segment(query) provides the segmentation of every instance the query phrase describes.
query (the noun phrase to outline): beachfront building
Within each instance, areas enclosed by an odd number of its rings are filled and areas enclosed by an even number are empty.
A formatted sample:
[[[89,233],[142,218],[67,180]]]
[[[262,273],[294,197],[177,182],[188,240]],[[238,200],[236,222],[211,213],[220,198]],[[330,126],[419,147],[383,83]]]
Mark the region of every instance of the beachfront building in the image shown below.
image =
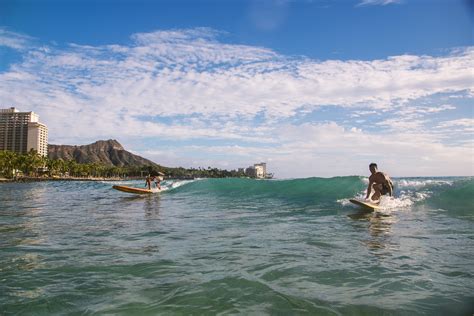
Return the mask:
[[[33,112],[19,112],[16,108],[12,107],[7,109],[0,109],[0,150],[6,150],[21,153],[26,153],[33,149],[43,156],[47,156],[48,142],[48,130],[46,125],[39,122],[39,116]]]
[[[256,164],[255,166],[254,164],[255,173],[255,177],[260,179],[265,178],[264,174],[264,170],[262,166],[258,164]]]
[[[268,176],[266,169],[266,163],[262,163],[264,162],[257,164],[255,164],[245,169],[245,173],[247,176],[262,179],[267,178]]]
[[[256,177],[259,178],[266,178],[267,174],[266,169],[266,163],[262,162],[258,164],[255,164],[254,166],[256,170]]]

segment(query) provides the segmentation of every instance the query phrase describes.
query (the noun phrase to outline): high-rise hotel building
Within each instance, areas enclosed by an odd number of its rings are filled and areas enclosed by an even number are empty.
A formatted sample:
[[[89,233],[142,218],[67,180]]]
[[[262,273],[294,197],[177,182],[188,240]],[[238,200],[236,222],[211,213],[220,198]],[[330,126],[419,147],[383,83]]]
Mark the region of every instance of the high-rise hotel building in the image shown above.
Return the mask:
[[[47,126],[39,122],[39,116],[33,112],[21,112],[13,107],[8,109],[0,109],[0,150],[7,150],[22,153],[26,153],[33,149],[43,156],[47,156],[48,150],[48,131]]]

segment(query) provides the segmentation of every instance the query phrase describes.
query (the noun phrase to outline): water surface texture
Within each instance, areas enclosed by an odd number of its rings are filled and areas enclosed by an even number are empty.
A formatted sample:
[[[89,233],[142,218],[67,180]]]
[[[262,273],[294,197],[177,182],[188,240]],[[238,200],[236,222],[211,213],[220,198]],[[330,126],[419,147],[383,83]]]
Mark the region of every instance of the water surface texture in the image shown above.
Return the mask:
[[[165,182],[166,192],[147,196],[136,196],[112,190],[112,184],[143,186],[143,182],[53,182],[0,184],[0,315],[33,314],[37,315],[78,314],[155,315],[160,314],[229,314],[406,315],[471,315],[474,311],[474,180],[470,178],[404,178],[395,180],[397,199],[383,201],[385,210],[367,213],[348,202],[350,198],[362,196],[368,179],[360,177],[340,177],[331,179],[315,178],[288,180],[207,179],[184,182]]]

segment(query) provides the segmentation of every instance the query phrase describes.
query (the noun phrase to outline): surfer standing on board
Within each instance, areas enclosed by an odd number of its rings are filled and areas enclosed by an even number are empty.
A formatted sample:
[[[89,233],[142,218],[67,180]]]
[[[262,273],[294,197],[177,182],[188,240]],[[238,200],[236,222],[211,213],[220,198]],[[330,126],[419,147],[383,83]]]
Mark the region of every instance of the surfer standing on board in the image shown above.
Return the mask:
[[[371,175],[369,178],[369,183],[368,185],[366,199],[370,199],[371,203],[379,203],[382,195],[386,195],[387,193],[391,196],[393,196],[393,184],[391,180],[388,175],[384,173],[377,170],[377,163],[370,163],[369,168]],[[373,188],[374,192],[373,195],[370,197]]]
[[[161,184],[160,186],[161,180],[162,182],[164,178],[163,177],[165,174],[161,172],[158,172],[159,176],[157,176],[154,178],[156,187],[160,190],[161,190]]]
[[[155,180],[155,176],[148,175],[146,178],[146,182],[145,187],[149,188],[147,189],[150,190],[151,190],[151,183]]]
[[[155,186],[160,190],[161,190],[161,186],[160,184],[163,179],[164,173],[160,172],[158,172],[159,176],[153,175],[148,175],[146,178],[146,182],[145,187],[147,187],[149,191],[150,189],[151,191],[152,182],[154,182]]]

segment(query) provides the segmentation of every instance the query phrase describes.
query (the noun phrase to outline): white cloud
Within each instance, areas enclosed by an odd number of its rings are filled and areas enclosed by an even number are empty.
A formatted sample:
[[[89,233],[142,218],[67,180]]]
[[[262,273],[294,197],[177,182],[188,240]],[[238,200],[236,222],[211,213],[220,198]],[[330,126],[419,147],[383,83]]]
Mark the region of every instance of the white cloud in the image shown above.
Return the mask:
[[[34,39],[32,37],[22,34],[9,31],[4,28],[0,28],[0,46],[4,46],[17,50],[24,50],[24,49],[29,47]]]
[[[100,108],[105,111],[126,110],[129,115],[160,115],[165,116],[199,114],[211,117],[216,115],[234,117],[241,115],[251,117],[264,110],[268,116],[282,118],[292,117],[304,104],[306,110],[328,104],[346,107],[389,108],[392,103],[415,99],[438,92],[468,90],[472,88],[470,69],[473,65],[474,49],[468,48],[458,54],[442,57],[418,56],[396,56],[385,60],[363,61],[333,61],[318,62],[310,60],[286,58],[267,49],[238,45],[221,44],[211,37],[212,31],[189,31],[157,32],[132,36],[136,41],[133,46],[125,47],[116,46],[88,47],[76,45],[64,50],[35,51],[29,54],[23,63],[15,66],[12,72],[1,74],[0,80],[5,88],[0,92],[2,97],[12,103],[24,104],[23,99],[34,100],[33,106],[62,103],[63,111],[72,111],[86,104],[89,109]],[[16,76],[31,76],[29,82]],[[14,96],[13,91],[19,91],[22,86],[20,97]],[[196,34],[202,34],[202,38],[192,38]]]
[[[361,6],[376,5],[380,5],[384,6],[390,4],[399,4],[403,2],[400,0],[363,0],[356,6]]]
[[[271,131],[278,143],[272,146],[249,146],[227,145],[223,146],[193,145],[169,149],[173,154],[173,160],[177,157],[193,157],[193,167],[219,166],[232,168],[245,167],[255,162],[266,161],[271,171],[275,171],[278,177],[288,178],[295,177],[305,177],[313,175],[324,176],[359,174],[368,174],[368,164],[373,161],[377,162],[382,169],[393,176],[422,175],[461,175],[472,174],[474,158],[472,145],[467,144],[463,146],[451,147],[433,141],[429,135],[410,134],[402,131],[390,135],[386,134],[372,134],[356,129],[347,129],[333,122],[322,124],[307,123],[299,126],[285,125]],[[168,150],[162,151],[146,151],[149,156],[164,159]]]
[[[431,115],[450,110],[456,110],[455,106],[447,104],[443,104],[438,106],[427,106],[419,105],[403,104],[394,107],[394,111],[390,112],[390,117],[379,121],[374,124],[377,126],[387,127],[390,132],[398,131],[423,132],[431,121],[428,119]]]
[[[407,120],[406,117],[397,117],[395,118],[388,119],[375,123],[375,125],[389,127],[391,131],[406,130],[410,130],[414,131],[422,129],[423,125],[427,122],[423,120],[415,120],[413,119]]]
[[[397,114],[405,116],[409,115],[412,117],[417,117],[424,116],[424,115],[437,113],[449,110],[455,110],[456,108],[455,106],[448,104],[441,104],[443,105],[435,106],[404,106]]]
[[[144,33],[137,33],[132,35],[131,38],[139,45],[154,45],[164,43],[171,43],[175,44],[179,42],[187,44],[194,41],[213,41],[219,35],[224,33],[211,28],[201,27],[200,28],[186,29],[179,29],[163,31],[159,31]]]
[[[446,146],[439,143],[440,136],[424,129],[429,116],[446,111],[455,111],[456,107],[448,103],[438,106],[414,105],[414,101],[441,93],[452,94],[463,92],[469,97],[473,92],[472,71],[474,64],[474,49],[470,47],[457,50],[440,57],[404,55],[369,61],[316,60],[283,56],[267,48],[228,44],[218,41],[222,32],[206,28],[176,30],[134,34],[130,45],[87,46],[71,44],[66,47],[37,47],[26,52],[23,61],[11,66],[9,70],[0,74],[0,97],[3,107],[15,106],[23,110],[35,110],[49,127],[50,137],[55,143],[82,143],[102,138],[179,140],[225,140],[229,143],[249,142],[253,145],[227,146],[228,159],[235,152],[241,157],[271,160],[281,168],[286,164],[292,164],[292,157],[296,156],[301,166],[314,160],[328,163],[359,156],[362,161],[371,157],[368,153],[391,152],[385,156],[407,155],[413,157],[406,148],[419,149],[424,141],[426,155],[441,155]],[[390,137],[354,129],[347,129],[335,123],[294,126],[287,122],[297,115],[304,116],[322,106],[354,110],[353,117],[369,116],[392,111],[395,117],[381,117],[378,123],[368,124],[390,133]],[[174,153],[172,160],[185,149],[170,147],[167,152]],[[466,147],[460,146],[449,151],[465,153]],[[332,172],[314,165],[313,172]],[[209,155],[216,155],[219,148],[210,146]],[[201,161],[194,157],[187,161]]]
[[[459,127],[474,127],[474,119],[470,118],[464,118],[466,119],[462,119],[447,121],[439,124],[438,126],[442,128]]]
[[[360,110],[352,112],[351,117],[356,118],[363,116],[373,115],[379,113],[376,111],[372,111],[374,110],[369,111],[365,110]]]
[[[472,118],[464,118],[462,119],[461,119],[446,121],[439,123],[437,127],[441,129],[448,129],[452,131],[468,133],[470,133],[471,137],[471,141],[474,141],[474,119]]]

